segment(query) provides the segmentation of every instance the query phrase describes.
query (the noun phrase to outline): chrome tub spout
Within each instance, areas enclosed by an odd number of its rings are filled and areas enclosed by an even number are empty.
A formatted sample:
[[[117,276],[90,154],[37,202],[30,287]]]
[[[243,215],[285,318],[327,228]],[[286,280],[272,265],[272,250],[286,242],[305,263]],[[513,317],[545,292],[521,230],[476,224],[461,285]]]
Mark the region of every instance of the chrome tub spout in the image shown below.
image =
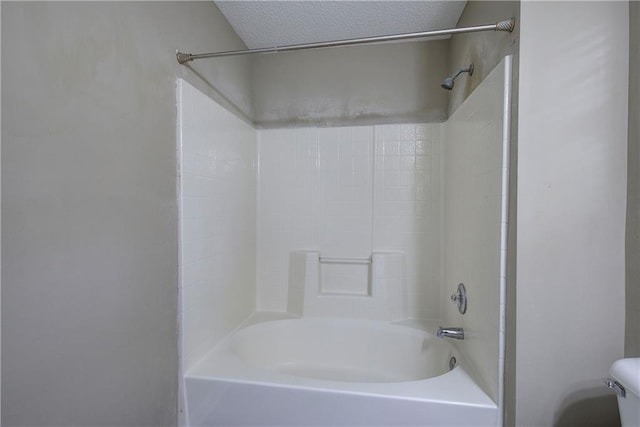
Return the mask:
[[[445,338],[446,337],[450,338],[459,339],[461,340],[464,339],[464,332],[463,328],[453,327],[439,327],[437,332],[437,336],[441,338]]]

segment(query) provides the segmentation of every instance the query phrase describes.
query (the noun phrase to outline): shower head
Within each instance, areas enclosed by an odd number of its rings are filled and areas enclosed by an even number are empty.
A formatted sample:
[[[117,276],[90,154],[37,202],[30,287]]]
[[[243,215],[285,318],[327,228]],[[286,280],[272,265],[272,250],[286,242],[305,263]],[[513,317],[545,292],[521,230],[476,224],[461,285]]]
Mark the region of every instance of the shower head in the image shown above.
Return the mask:
[[[474,67],[472,63],[468,68],[462,68],[458,70],[452,75],[444,79],[441,85],[442,88],[448,90],[452,90],[454,86],[454,81],[461,73],[468,72],[470,76],[473,74]]]
[[[452,77],[446,77],[441,84],[441,87],[447,90],[452,90],[454,85],[454,78]]]

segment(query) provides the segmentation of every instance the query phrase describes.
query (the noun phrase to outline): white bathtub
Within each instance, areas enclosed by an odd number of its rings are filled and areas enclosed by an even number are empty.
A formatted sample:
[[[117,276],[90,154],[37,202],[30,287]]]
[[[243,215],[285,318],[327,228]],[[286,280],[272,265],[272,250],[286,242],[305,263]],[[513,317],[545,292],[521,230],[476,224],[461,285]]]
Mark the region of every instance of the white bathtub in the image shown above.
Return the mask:
[[[250,324],[228,337],[212,350],[185,378],[187,417],[189,425],[234,426],[412,426],[435,425],[482,426],[497,425],[497,405],[476,385],[466,371],[464,361],[449,343],[421,330],[376,321],[339,319],[302,318],[270,321]],[[448,368],[452,356],[459,362],[452,371]]]

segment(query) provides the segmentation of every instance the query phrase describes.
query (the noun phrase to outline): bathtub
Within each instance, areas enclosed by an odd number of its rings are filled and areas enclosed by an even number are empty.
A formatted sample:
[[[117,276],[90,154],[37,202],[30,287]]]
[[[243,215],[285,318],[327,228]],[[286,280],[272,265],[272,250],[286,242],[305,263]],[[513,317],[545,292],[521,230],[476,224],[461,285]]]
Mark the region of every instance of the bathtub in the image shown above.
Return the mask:
[[[274,320],[278,315],[256,315],[245,325],[222,341],[185,376],[187,423],[192,426],[423,426],[483,426],[496,425],[498,418],[497,406],[471,378],[459,353],[448,342],[422,330],[378,321],[325,318],[289,318]]]

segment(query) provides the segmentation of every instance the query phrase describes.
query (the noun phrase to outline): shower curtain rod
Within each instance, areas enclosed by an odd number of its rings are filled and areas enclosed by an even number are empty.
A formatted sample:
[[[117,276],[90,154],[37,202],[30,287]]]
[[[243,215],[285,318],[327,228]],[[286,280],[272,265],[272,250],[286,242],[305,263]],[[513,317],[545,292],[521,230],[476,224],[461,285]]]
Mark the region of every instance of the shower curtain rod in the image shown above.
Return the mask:
[[[255,54],[266,54],[290,51],[304,50],[365,44],[389,41],[395,41],[465,33],[485,31],[498,31],[513,32],[515,21],[513,17],[493,24],[459,28],[419,32],[398,34],[359,38],[303,44],[288,45],[277,47],[261,48],[220,52],[197,54],[177,52],[176,56],[179,63],[182,64],[198,59]]]

